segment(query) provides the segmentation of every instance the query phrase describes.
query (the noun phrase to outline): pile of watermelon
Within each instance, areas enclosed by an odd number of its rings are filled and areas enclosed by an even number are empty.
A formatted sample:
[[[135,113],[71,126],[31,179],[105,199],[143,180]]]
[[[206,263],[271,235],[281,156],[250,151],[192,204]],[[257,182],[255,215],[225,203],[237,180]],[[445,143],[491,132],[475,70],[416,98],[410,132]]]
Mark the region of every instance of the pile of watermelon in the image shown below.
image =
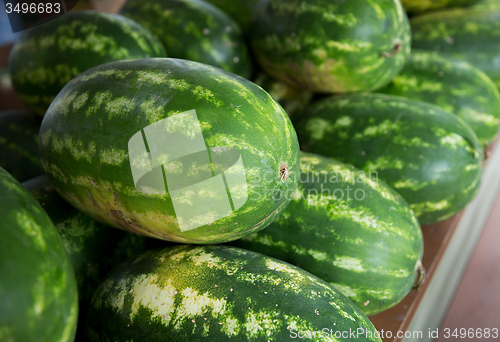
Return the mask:
[[[26,106],[0,113],[0,341],[288,341],[299,337],[315,341],[381,341],[380,335],[368,317],[395,306],[424,280],[422,226],[440,222],[462,212],[480,188],[483,166],[500,127],[500,44],[497,38],[500,0],[445,0],[435,1],[407,0],[127,0],[118,14],[77,10],[24,31],[10,52],[7,81],[1,89],[11,87]]]

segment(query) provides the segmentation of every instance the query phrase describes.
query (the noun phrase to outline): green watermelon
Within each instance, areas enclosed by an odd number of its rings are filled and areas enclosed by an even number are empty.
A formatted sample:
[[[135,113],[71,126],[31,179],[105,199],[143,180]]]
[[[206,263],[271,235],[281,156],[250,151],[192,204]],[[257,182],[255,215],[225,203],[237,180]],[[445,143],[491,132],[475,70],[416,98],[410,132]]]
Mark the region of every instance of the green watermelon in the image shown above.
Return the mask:
[[[406,97],[412,99],[432,103],[458,115],[473,129],[481,143],[487,145],[493,142],[497,135],[500,123],[500,95],[497,87],[483,72],[466,62],[444,58],[429,52],[412,52],[404,70],[387,86],[378,92]]]
[[[146,252],[117,267],[109,274],[93,296],[87,319],[87,335],[91,342],[104,341],[148,341],[161,340],[194,342],[199,341],[287,341],[299,337],[314,341],[381,341],[370,321],[351,301],[325,282],[305,271],[281,261],[261,254],[227,246],[184,246]]]
[[[238,25],[225,13],[213,5],[202,0],[128,0],[122,8],[120,13],[137,21],[149,29],[159,37],[171,57],[190,60],[215,66],[247,78],[251,75],[251,64],[246,45]]]
[[[9,70],[15,90],[23,102],[31,109],[41,115],[45,114],[47,109],[54,98],[67,82],[82,72],[92,67],[111,61],[149,57],[165,57],[166,53],[160,41],[149,31],[134,21],[119,15],[89,11],[74,11],[29,30],[24,31],[13,47],[9,57]]]
[[[0,166],[21,182],[44,173],[39,157],[38,148],[38,134],[42,120],[32,112],[28,110],[10,110],[10,111],[0,111]]]
[[[407,12],[412,13],[423,12],[423,11],[439,9],[447,7],[455,7],[470,6],[476,4],[481,0],[400,0]]]
[[[255,10],[251,39],[252,47],[258,62],[270,75],[297,87],[323,93],[338,93],[358,91],[372,91],[389,83],[403,67],[410,51],[411,34],[407,17],[399,1],[386,0],[268,0],[259,3]]]
[[[467,61],[484,72],[500,87],[500,45],[498,41],[500,37],[500,10],[449,9],[416,17],[411,20],[413,48],[431,51],[447,56]]]
[[[0,341],[39,342],[70,342],[74,340],[78,310],[77,289],[74,275],[70,262],[59,237],[50,219],[33,197],[6,171],[0,168],[0,304]]]
[[[153,244],[151,240],[139,235],[112,228],[99,223],[75,209],[62,199],[50,183],[45,175],[23,182],[23,185],[41,205],[47,213],[54,224],[61,239],[75,273],[78,288],[79,306],[79,319],[77,333],[78,340],[84,341],[84,329],[88,305],[92,295],[109,271],[118,264],[134,255],[144,251]]]
[[[420,226],[412,210],[401,196],[377,178],[376,173],[370,174],[334,160],[303,152],[300,161],[301,174],[299,188],[292,196],[292,200],[286,211],[266,229],[232,242],[233,245],[261,253],[288,262],[309,272],[331,284],[349,298],[367,315],[372,315],[383,311],[399,303],[411,289],[417,277],[422,271],[423,240]]]
[[[312,92],[292,86],[271,77],[265,72],[258,73],[253,82],[260,86],[273,97],[274,100],[278,102],[289,116],[293,122],[299,119],[305,109],[312,99],[314,94]]]
[[[475,134],[464,121],[457,116],[431,104],[390,95],[365,93],[330,97],[315,103],[308,108],[298,131],[300,141],[304,150],[337,159],[368,172],[376,172],[379,177],[398,192],[409,204],[417,216],[421,224],[430,224],[449,218],[463,209],[474,197],[478,190],[482,176],[483,150]]]
[[[243,1],[225,0],[206,0],[219,8],[235,20],[244,33],[250,32],[251,26],[251,20],[253,11],[259,1],[260,0],[247,0]]]
[[[295,131],[286,113],[266,92],[248,80],[214,67],[191,61],[165,58],[136,60],[109,63],[84,72],[64,87],[51,105],[42,123],[39,142],[41,161],[50,181],[65,200],[98,221],[147,236],[187,243],[217,243],[236,239],[267,226],[289,203],[284,194],[296,190],[299,164],[299,147]]]

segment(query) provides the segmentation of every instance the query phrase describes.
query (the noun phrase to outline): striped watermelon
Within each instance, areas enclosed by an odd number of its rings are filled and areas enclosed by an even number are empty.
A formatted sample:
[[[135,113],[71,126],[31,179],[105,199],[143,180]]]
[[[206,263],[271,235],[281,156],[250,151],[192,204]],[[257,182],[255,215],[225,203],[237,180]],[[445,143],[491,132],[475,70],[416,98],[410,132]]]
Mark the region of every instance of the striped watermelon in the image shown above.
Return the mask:
[[[481,0],[401,0],[401,2],[405,8],[407,12],[412,13],[422,12],[425,11],[439,9],[447,7],[453,7],[470,6],[476,4]]]
[[[150,341],[161,340],[194,342],[199,341],[289,341],[300,336],[312,341],[381,341],[368,318],[348,299],[327,283],[296,267],[261,254],[227,246],[207,246],[197,247],[184,245],[144,253],[115,268],[106,278],[93,296],[87,319],[87,335],[91,342],[104,341]]]
[[[349,298],[367,315],[372,315],[383,311],[399,303],[411,289],[418,274],[422,272],[423,239],[419,224],[413,212],[403,198],[385,184],[379,180],[376,174],[369,174],[334,160],[303,152],[300,161],[301,174],[298,191],[292,195],[292,200],[286,211],[266,229],[232,242],[231,244],[267,255],[288,262],[309,272],[331,284]]]
[[[495,85],[483,72],[466,62],[444,58],[429,52],[412,52],[404,70],[386,87],[378,92],[407,97],[411,99],[430,102],[456,114],[466,122],[474,131],[482,144],[489,144],[493,142],[497,135],[500,123],[500,93]]]
[[[48,216],[32,196],[10,175],[0,167],[0,281],[0,341],[45,342],[69,342],[74,340],[78,310],[77,291],[73,270],[56,231]]]
[[[77,340],[84,341],[84,329],[88,306],[92,295],[109,271],[118,264],[134,255],[144,251],[153,245],[152,241],[160,241],[146,238],[137,234],[129,233],[109,227],[99,223],[73,208],[59,196],[48,180],[46,176],[40,176],[23,183],[24,187],[29,191],[47,213],[55,226],[74,270],[77,284],[79,301],[79,311],[77,335]]]
[[[250,32],[251,26],[251,20],[253,11],[259,1],[260,0],[247,0],[243,1],[225,0],[206,0],[219,8],[235,20],[244,33]]]
[[[325,98],[309,107],[298,132],[302,147],[311,152],[334,158],[359,168],[367,172],[376,172],[382,180],[395,189],[408,202],[422,224],[429,224],[446,219],[462,210],[474,197],[479,187],[482,175],[483,151],[475,134],[460,118],[434,105],[391,95],[366,93]]]
[[[215,66],[247,78],[251,75],[251,64],[246,45],[237,24],[225,13],[213,5],[203,0],[128,0],[122,8],[120,13],[139,22],[158,36],[167,50],[170,57],[190,60]]]
[[[90,68],[111,61],[149,57],[165,57],[166,53],[160,41],[149,31],[137,23],[129,19],[118,15],[89,11],[74,11],[29,30],[24,31],[13,47],[9,57],[9,70],[15,90],[23,102],[31,109],[39,114],[43,115],[56,95],[73,77]]]
[[[190,243],[217,243],[236,239],[267,226],[289,203],[284,194],[296,190],[299,164],[299,148],[295,131],[286,113],[264,90],[249,81],[223,70],[192,61],[164,58],[114,62],[91,69],[78,76],[63,89],[50,107],[42,123],[39,144],[41,161],[50,181],[63,198],[77,208],[103,223],[141,234],[166,240]]]
[[[44,173],[43,169],[40,162],[38,150],[38,133],[41,123],[41,119],[28,110],[10,110],[10,111],[0,111],[0,166],[21,182]]]
[[[251,38],[252,48],[260,65],[271,75],[292,85],[321,93],[364,91],[371,91],[386,85],[403,67],[410,50],[410,29],[407,17],[399,1],[386,0],[267,0],[259,3],[255,10]]]
[[[452,9],[428,14],[416,17],[411,20],[413,48],[427,50],[466,61],[483,71],[500,87],[500,45],[498,41],[500,34],[500,9],[491,9],[485,10],[461,9]]]

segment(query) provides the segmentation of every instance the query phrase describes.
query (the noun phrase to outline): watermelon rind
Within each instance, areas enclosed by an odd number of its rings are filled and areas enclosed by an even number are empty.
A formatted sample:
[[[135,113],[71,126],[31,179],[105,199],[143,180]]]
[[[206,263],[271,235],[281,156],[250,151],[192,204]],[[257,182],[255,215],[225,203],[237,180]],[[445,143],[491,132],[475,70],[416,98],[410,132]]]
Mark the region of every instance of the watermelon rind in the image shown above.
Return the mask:
[[[328,284],[307,272],[284,262],[256,253],[233,247],[223,246],[194,246],[182,245],[144,253],[120,265],[109,274],[93,296],[87,319],[86,331],[90,341],[151,341],[166,338],[175,341],[288,341],[299,336],[309,336],[310,341],[381,341],[371,322],[351,301]]]
[[[24,31],[14,45],[9,56],[9,71],[15,91],[23,102],[27,106],[38,114],[43,116],[52,101],[66,83],[82,72],[92,67],[112,61],[150,57],[166,57],[166,52],[162,44],[154,34],[136,22],[120,15],[87,10],[85,11],[74,11]]]
[[[2,236],[0,240],[0,341],[45,342],[61,341],[70,342],[74,340],[78,313],[78,299],[77,288],[72,267],[61,241],[52,222],[39,204],[20,183],[0,167],[0,232]]]
[[[285,194],[296,189],[299,164],[299,147],[295,131],[286,113],[264,90],[244,78],[211,66],[191,61],[168,58],[149,58],[140,60],[114,62],[96,67],[81,74],[61,91],[50,107],[42,123],[39,142],[41,162],[50,181],[63,198],[75,207],[97,220],[112,226],[155,238],[186,243],[215,243],[229,241],[266,227],[288,204]]]

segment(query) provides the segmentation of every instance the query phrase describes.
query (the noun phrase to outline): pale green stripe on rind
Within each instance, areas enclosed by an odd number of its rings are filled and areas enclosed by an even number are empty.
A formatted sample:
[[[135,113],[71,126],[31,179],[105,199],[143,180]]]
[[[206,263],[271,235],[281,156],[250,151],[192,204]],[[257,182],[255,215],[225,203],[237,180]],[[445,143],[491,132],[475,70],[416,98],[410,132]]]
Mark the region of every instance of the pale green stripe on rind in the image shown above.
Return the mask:
[[[142,338],[147,338],[147,332],[167,334],[173,338],[185,336],[191,340],[209,339],[282,341],[289,338],[293,330],[316,331],[323,329],[322,323],[335,330],[363,328],[372,331],[373,327],[367,318],[344,297],[327,284],[300,269],[279,261],[255,253],[228,247],[217,246],[195,248],[182,246],[173,249],[144,254],[115,270],[101,286],[93,298],[91,314],[105,315],[111,322],[101,321],[99,317],[89,316],[88,335],[92,341],[114,334],[114,340],[133,339],[135,333],[131,330],[116,331],[112,326],[120,325],[140,326],[148,325],[148,332],[141,330]],[[326,340],[318,337],[313,341]],[[336,324],[330,327],[333,318]],[[334,337],[327,341],[338,341]]]

